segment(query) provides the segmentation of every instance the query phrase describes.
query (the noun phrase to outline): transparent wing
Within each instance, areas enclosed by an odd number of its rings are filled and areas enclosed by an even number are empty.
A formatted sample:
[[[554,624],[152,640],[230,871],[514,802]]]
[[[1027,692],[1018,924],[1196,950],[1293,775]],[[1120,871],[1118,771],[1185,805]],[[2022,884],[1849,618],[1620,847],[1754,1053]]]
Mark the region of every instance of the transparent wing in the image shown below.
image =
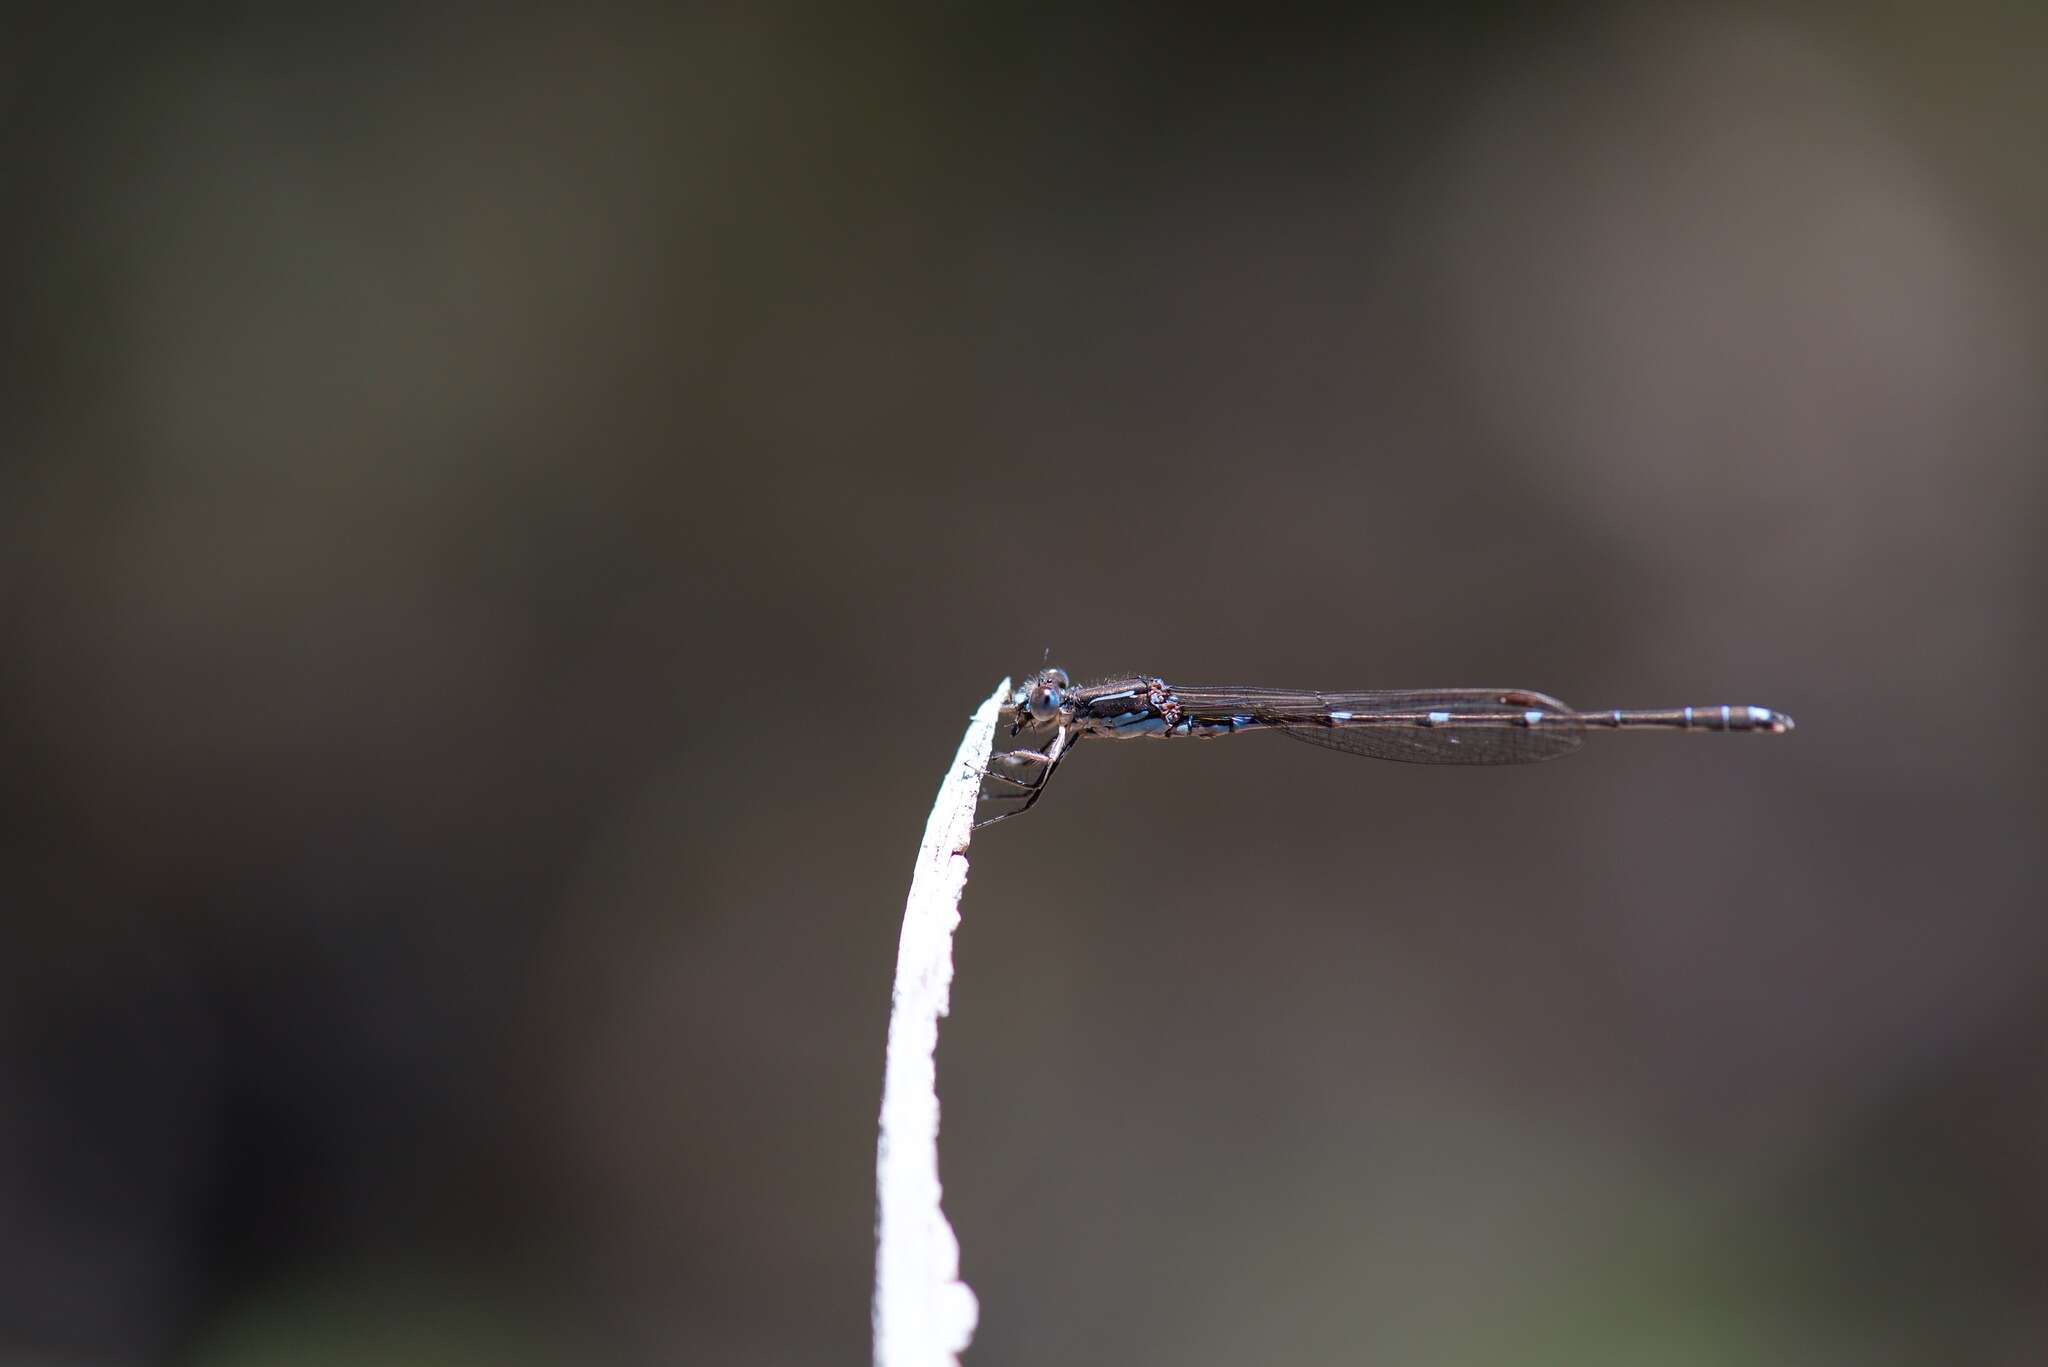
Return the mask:
[[[1545,695],[1515,690],[1448,690],[1434,694],[1409,694],[1391,702],[1383,696],[1331,695],[1328,724],[1296,724],[1279,728],[1292,739],[1357,755],[1409,763],[1499,765],[1540,762],[1574,751],[1584,742],[1584,731],[1572,709]]]
[[[1298,741],[1365,757],[1412,763],[1498,765],[1539,762],[1576,750],[1584,741],[1584,729],[1573,709],[1544,694],[1512,689],[1450,689],[1335,693],[1225,688],[1178,688],[1181,704],[1198,714],[1249,717]]]

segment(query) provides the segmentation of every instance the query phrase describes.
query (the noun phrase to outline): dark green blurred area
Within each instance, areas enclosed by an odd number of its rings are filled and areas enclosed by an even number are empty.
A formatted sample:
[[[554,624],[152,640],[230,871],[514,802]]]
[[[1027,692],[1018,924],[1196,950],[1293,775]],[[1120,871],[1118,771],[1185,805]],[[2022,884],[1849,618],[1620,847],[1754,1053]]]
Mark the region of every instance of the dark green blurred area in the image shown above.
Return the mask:
[[[1969,3],[1871,15],[1858,5],[1472,8],[1277,20],[1252,12],[707,8],[538,17],[398,11],[74,14],[19,21],[0,61],[0,432],[0,1362],[45,1363],[846,1363],[867,1355],[875,1111],[899,912],[925,810],[967,714],[1001,675],[1037,667],[1308,687],[1515,685],[1594,707],[1754,701],[1800,718],[1786,741],[1599,737],[1570,763],[1499,772],[1378,766],[1276,744],[1086,748],[1039,811],[978,837],[941,1064],[947,1200],[984,1313],[972,1363],[2026,1363],[2048,1359],[2048,993],[2041,718],[2048,178],[2044,11]]]

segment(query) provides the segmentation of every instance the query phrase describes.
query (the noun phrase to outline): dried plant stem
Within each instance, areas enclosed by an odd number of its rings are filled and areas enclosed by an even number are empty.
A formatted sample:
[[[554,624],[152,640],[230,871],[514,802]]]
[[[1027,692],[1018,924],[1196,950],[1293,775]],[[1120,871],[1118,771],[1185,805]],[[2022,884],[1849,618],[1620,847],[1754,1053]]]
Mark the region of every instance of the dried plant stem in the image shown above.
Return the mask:
[[[983,770],[991,753],[996,722],[1012,686],[1006,678],[974,715],[930,815],[915,869],[901,934],[888,1037],[877,1155],[877,1262],[873,1307],[874,1359],[878,1367],[951,1367],[970,1342],[979,1315],[975,1295],[959,1278],[959,1244],[942,1211],[937,1152],[939,1116],[935,1068],[938,1021],[948,1010],[952,975],[952,941],[968,869],[967,850]]]

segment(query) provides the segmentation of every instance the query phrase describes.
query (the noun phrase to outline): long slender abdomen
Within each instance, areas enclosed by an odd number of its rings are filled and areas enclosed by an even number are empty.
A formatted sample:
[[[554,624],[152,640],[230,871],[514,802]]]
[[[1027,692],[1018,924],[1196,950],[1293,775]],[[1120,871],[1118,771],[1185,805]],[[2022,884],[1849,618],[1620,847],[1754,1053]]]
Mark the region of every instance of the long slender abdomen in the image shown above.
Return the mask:
[[[1765,707],[1720,704],[1716,705],[1640,710],[1619,709],[1581,712],[1576,715],[1581,725],[1611,729],[1666,729],[1720,732],[1761,732],[1779,734],[1791,731],[1795,724],[1789,715]]]

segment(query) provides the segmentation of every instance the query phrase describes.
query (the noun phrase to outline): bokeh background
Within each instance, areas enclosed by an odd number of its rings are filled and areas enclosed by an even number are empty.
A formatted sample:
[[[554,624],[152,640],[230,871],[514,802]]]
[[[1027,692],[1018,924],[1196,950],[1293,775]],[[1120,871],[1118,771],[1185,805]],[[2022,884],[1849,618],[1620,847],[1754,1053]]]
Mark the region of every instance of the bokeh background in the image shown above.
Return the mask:
[[[2048,935],[2043,910],[2043,664],[2048,12],[2032,5],[1427,6],[1281,19],[1252,7],[908,11],[744,5],[560,12],[82,10],[17,21],[1,62],[0,367],[0,1361],[38,1364],[861,1362],[868,1351],[874,1121],[900,906],[927,807],[969,712],[1003,674],[1036,668],[1328,687],[1500,684],[1548,690],[1582,706],[1763,702],[1798,715],[1791,738],[1599,737],[1570,762],[1513,771],[1380,766],[1277,742],[1083,749],[1040,810],[977,838],[941,1067],[947,1195],[984,1313],[972,1363],[2024,1363],[2048,1359]]]

